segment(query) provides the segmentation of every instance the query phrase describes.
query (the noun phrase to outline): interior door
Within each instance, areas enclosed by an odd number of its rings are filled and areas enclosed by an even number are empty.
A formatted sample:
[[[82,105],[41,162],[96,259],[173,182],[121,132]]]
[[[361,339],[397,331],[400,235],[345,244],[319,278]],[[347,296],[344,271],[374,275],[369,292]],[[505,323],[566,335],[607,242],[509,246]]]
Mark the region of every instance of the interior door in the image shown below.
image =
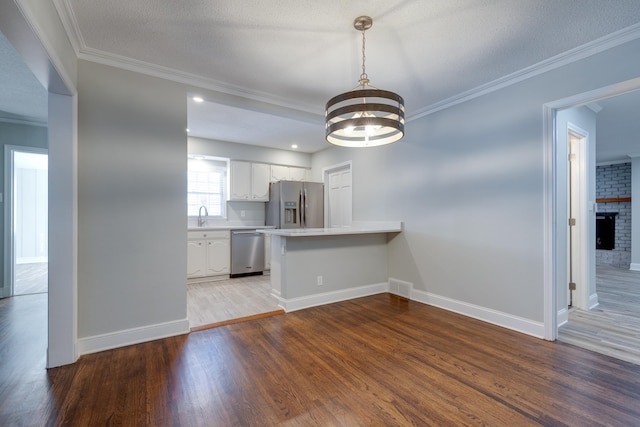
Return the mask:
[[[329,174],[329,178],[328,201],[329,205],[328,213],[329,217],[327,222],[329,228],[346,227],[351,226],[352,218],[352,181],[351,168],[336,171]]]

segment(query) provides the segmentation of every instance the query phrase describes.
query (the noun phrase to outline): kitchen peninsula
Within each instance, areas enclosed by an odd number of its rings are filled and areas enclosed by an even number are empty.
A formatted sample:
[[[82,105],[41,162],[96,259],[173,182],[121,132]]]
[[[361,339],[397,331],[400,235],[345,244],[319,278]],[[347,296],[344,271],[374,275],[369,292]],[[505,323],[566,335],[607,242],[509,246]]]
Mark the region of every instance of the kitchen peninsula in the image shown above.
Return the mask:
[[[356,222],[350,227],[338,228],[286,229],[263,229],[258,231],[271,236],[271,276],[272,294],[285,311],[292,311],[310,307],[388,291],[388,268],[387,243],[402,231],[402,222],[390,222]]]

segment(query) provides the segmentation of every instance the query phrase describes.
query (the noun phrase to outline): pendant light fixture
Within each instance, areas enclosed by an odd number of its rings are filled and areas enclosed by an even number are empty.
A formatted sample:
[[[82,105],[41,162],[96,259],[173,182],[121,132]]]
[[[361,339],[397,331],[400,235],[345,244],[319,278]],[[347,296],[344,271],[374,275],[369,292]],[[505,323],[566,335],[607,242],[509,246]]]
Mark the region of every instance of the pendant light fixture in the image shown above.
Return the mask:
[[[372,18],[368,16],[360,16],[354,20],[354,28],[362,33],[362,73],[357,87],[350,91],[331,98],[326,105],[325,120],[326,140],[331,144],[348,147],[372,147],[396,142],[404,136],[404,99],[399,95],[389,91],[379,89],[371,85],[365,67],[365,33],[372,25]]]

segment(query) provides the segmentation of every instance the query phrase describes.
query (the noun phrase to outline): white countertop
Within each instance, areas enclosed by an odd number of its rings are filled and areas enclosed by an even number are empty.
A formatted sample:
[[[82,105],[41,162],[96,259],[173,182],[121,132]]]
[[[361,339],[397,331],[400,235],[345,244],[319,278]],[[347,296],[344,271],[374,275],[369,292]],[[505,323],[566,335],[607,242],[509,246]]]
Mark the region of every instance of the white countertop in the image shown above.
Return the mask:
[[[187,231],[201,231],[224,230],[239,230],[268,229],[272,229],[276,227],[271,226],[258,225],[250,226],[245,226],[239,225],[240,226],[229,225],[226,226],[211,226],[193,227],[189,227]]]
[[[257,231],[265,234],[289,237],[329,236],[363,234],[388,233],[397,233],[402,231],[402,221],[391,221],[389,222],[364,222],[354,223],[351,227],[335,228],[317,228],[295,229],[266,229],[258,228]]]

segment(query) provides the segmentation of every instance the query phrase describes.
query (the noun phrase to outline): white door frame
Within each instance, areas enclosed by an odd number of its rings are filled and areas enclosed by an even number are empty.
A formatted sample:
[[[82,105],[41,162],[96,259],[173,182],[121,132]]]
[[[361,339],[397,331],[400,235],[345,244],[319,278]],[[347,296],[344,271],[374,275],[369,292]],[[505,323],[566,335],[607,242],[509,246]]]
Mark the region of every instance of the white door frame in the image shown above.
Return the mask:
[[[0,3],[0,30],[23,58],[33,73],[48,91],[49,202],[49,271],[47,368],[73,363],[78,358],[76,349],[78,314],[77,286],[78,199],[77,194],[77,132],[78,126],[76,76],[68,73],[71,68],[65,67],[70,61],[64,62],[58,51],[54,50],[55,45],[64,46],[63,39],[49,40],[43,39],[46,35],[55,33],[56,29],[42,27],[48,23],[57,21],[57,16],[48,21],[46,16],[39,14],[43,19],[37,19],[30,1],[17,0]]]
[[[567,263],[566,253],[558,250],[558,226],[564,226],[564,219],[559,217],[557,209],[568,201],[559,199],[558,190],[560,185],[566,186],[566,182],[558,182],[558,161],[557,157],[558,143],[556,136],[556,112],[563,109],[576,107],[600,100],[640,90],[640,77],[548,103],[543,105],[544,195],[543,201],[544,225],[544,338],[548,340],[557,340],[557,292],[558,286],[565,286],[564,278],[559,279],[557,276],[558,266]],[[558,223],[559,219],[563,224]]]
[[[589,175],[596,172],[589,170],[587,162],[590,140],[588,132],[569,122],[567,126],[567,142],[571,145],[573,139],[578,139],[575,152],[569,147],[568,152],[576,155],[573,163],[575,183],[569,193],[570,197],[569,204],[574,203],[575,210],[570,214],[576,221],[576,225],[572,227],[572,233],[568,233],[573,241],[568,244],[573,246],[573,261],[570,267],[576,288],[573,301],[575,307],[585,310],[590,310],[589,301],[590,295],[589,291],[592,287],[590,270],[596,266],[591,263],[590,251],[593,249],[588,246],[588,233],[590,228],[595,225],[589,215],[588,184]]]
[[[42,148],[25,146],[9,145],[5,145],[4,154],[4,168],[5,172],[4,181],[4,277],[4,287],[0,289],[3,298],[13,296],[14,292],[15,278],[15,235],[13,227],[14,223],[14,201],[15,175],[14,154],[18,152],[48,155],[48,150]]]

